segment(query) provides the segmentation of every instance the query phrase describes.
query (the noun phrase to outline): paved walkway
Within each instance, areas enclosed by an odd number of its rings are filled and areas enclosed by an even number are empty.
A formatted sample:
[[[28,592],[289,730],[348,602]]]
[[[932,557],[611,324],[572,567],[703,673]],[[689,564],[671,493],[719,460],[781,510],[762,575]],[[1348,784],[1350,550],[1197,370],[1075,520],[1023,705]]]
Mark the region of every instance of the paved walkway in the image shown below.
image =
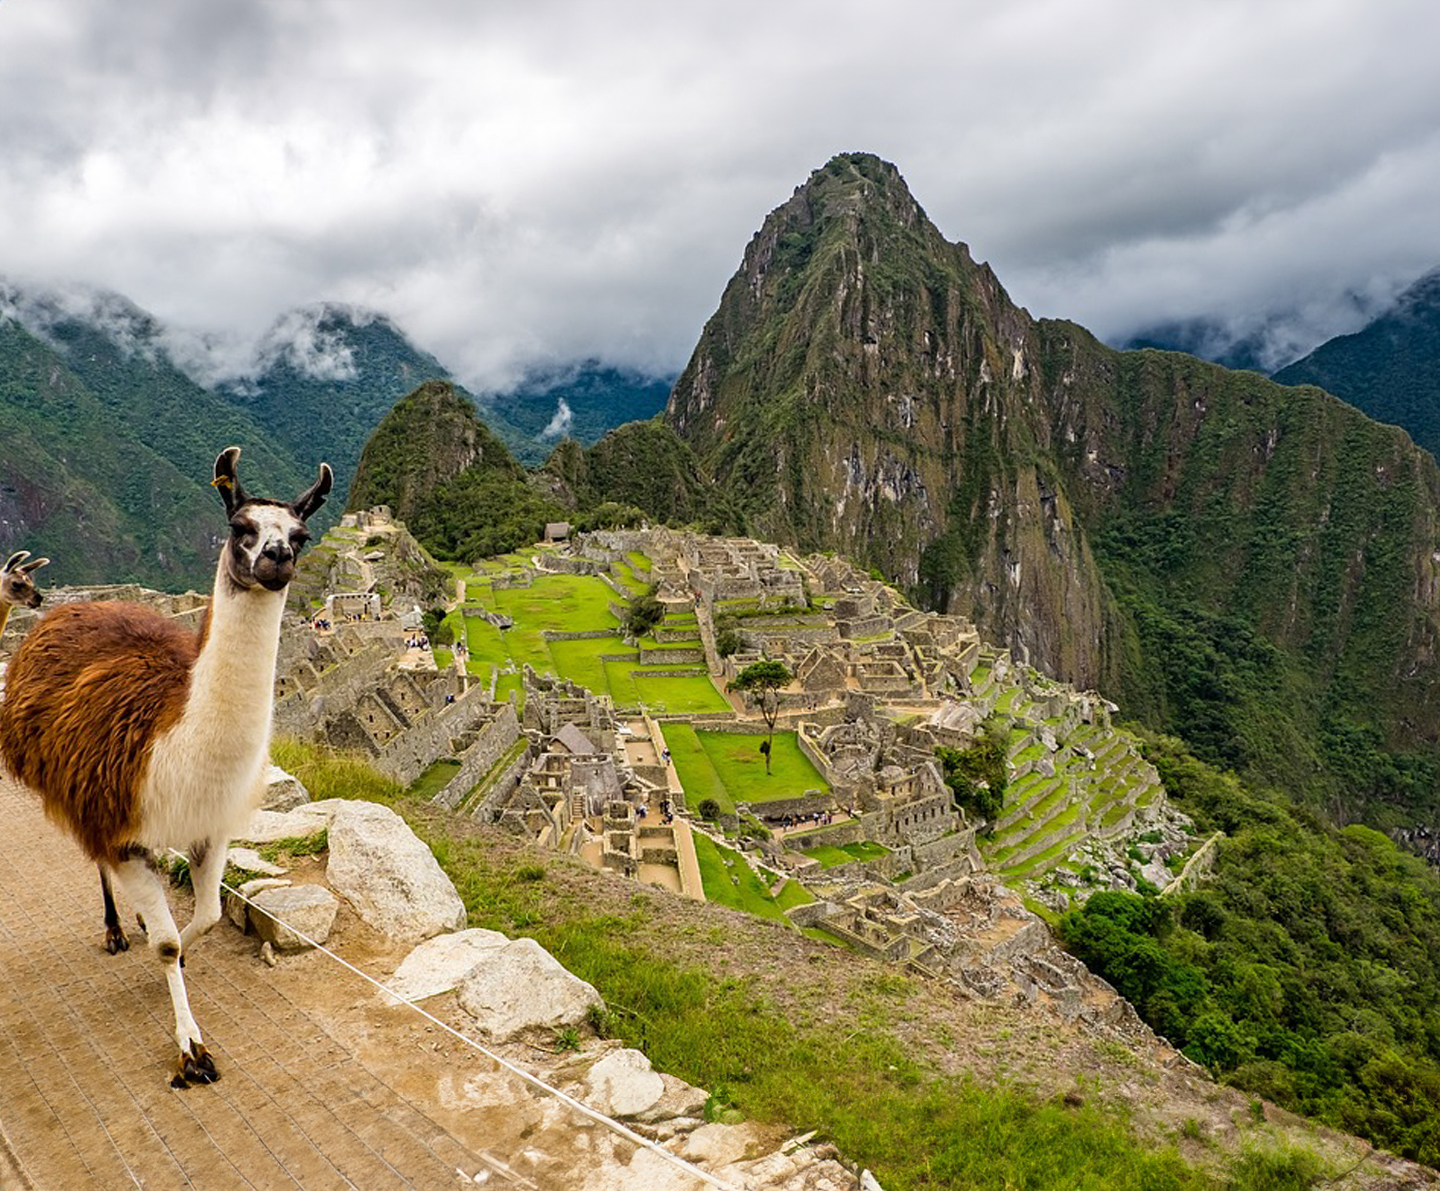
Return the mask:
[[[223,923],[194,951],[186,968],[193,1009],[224,1077],[216,1085],[177,1091],[168,1086],[171,1014],[160,966],[137,932],[131,951],[112,958],[103,951],[97,875],[72,843],[48,823],[29,794],[0,780],[0,785],[0,1089],[0,1191],[36,1188],[75,1191],[91,1188],[338,1189],[433,1188],[483,1185],[489,1188],[582,1186],[583,1150],[597,1157],[596,1127],[553,1100],[532,1095],[518,1080],[401,1007],[383,1007],[375,991],[318,953],[286,959],[273,971],[256,960],[256,942]],[[349,959],[387,974],[399,957],[392,953],[364,956],[365,928],[351,921]]]

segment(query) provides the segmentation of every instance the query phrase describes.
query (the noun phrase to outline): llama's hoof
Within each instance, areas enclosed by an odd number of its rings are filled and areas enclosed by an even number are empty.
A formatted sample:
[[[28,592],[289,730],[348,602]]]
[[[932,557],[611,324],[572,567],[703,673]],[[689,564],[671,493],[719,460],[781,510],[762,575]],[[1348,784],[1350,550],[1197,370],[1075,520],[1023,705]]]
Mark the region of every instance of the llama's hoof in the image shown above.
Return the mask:
[[[122,928],[117,924],[107,927],[104,947],[111,956],[129,950],[130,943]]]
[[[192,1084],[208,1084],[218,1081],[220,1076],[212,1057],[204,1046],[198,1043],[192,1043],[188,1053],[181,1051],[176,1073],[171,1081],[171,1087],[184,1088]]]

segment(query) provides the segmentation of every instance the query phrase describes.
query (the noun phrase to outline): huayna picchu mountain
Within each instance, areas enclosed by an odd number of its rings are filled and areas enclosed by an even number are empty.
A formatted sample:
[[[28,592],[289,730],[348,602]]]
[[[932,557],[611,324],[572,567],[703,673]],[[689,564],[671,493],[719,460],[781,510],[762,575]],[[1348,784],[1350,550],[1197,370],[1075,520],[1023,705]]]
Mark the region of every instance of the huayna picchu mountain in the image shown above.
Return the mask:
[[[1292,389],[1174,352],[1111,350],[1073,322],[1032,319],[963,244],[948,243],[916,202],[895,167],[869,154],[844,154],[827,163],[763,222],[673,392],[665,416],[727,497],[744,507],[752,532],[815,549],[834,549],[879,569],[933,607],[964,613],[1039,669],[1118,698],[1125,714],[1180,733],[1208,758],[1320,798],[1412,803],[1435,799],[1435,744],[1440,728],[1440,470],[1409,438],[1317,390]]]

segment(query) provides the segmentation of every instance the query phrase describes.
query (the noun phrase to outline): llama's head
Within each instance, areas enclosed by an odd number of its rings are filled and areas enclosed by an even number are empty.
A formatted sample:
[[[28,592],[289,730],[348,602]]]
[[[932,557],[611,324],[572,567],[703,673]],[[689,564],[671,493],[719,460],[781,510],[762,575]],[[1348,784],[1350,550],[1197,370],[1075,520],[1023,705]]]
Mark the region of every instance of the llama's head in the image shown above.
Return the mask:
[[[223,553],[225,572],[234,587],[241,590],[261,588],[275,593],[284,590],[294,576],[296,558],[310,536],[305,522],[323,505],[334,481],[330,465],[321,463],[317,481],[291,503],[249,496],[243,489],[236,470],[241,448],[229,447],[216,459],[214,485],[223,497],[231,531]]]
[[[43,598],[34,582],[32,573],[50,562],[49,558],[30,559],[30,552],[21,550],[13,554],[0,570],[0,603],[34,609],[41,606]]]

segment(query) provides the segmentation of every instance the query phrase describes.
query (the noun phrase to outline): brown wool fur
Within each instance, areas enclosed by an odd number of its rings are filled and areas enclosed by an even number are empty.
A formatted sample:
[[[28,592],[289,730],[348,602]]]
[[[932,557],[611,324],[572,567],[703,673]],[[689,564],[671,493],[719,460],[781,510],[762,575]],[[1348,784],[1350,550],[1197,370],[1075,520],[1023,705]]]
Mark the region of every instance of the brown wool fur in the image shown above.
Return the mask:
[[[63,605],[45,616],[24,640],[9,667],[6,698],[0,705],[0,754],[13,775],[41,796],[47,816],[68,829],[93,860],[115,864],[138,829],[139,795],[155,740],[180,720],[188,697],[192,669],[208,627],[208,615],[198,634],[140,605],[118,602]]]

